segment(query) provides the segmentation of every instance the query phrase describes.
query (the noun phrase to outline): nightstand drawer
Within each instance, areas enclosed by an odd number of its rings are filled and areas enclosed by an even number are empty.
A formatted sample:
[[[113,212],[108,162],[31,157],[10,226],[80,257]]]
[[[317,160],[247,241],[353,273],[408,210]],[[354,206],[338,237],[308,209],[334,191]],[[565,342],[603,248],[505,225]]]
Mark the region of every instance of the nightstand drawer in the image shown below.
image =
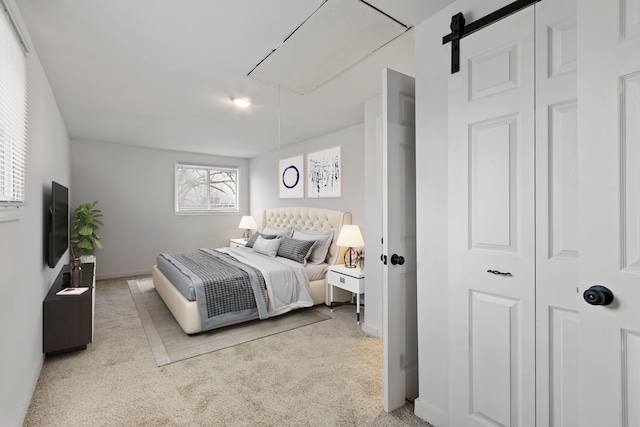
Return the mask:
[[[363,293],[363,289],[364,279],[360,279],[335,272],[330,270],[327,275],[328,284],[355,293]]]
[[[246,243],[247,242],[243,239],[237,239],[233,238],[235,239],[230,239],[230,241],[229,246],[232,248],[245,247]]]

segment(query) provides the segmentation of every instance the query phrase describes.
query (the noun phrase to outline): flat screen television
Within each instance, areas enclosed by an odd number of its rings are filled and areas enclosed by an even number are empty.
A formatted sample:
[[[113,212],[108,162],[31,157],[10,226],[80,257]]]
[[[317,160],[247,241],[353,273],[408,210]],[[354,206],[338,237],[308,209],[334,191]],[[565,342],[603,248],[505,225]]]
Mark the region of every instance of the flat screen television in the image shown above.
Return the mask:
[[[48,259],[48,267],[54,268],[68,248],[69,244],[69,192],[68,188],[54,181],[52,184],[52,201],[50,209],[50,218],[48,242],[49,242]]]

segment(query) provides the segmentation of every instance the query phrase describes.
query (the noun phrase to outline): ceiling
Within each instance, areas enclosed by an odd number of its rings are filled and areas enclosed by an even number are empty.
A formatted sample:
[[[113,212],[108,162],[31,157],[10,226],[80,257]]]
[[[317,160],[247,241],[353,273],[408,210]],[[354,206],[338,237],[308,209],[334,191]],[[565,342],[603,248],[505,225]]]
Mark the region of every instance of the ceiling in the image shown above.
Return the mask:
[[[120,0],[98,1],[56,0],[15,0],[31,37],[31,48],[37,51],[71,138],[154,148],[248,158],[363,122],[363,102],[381,92],[381,69],[387,67],[414,75],[414,26],[444,7],[452,0],[366,0],[369,4],[409,29],[362,58],[354,56],[349,66],[302,96],[277,83],[263,81],[247,76],[277,46],[290,44],[288,37],[295,34],[316,11],[325,7],[325,0]],[[250,108],[240,109],[230,101],[235,96],[253,100]],[[320,47],[305,52],[301,62],[317,59]],[[364,31],[348,37],[354,40],[372,35]],[[327,0],[329,4],[359,0]],[[369,25],[366,31],[378,31]]]

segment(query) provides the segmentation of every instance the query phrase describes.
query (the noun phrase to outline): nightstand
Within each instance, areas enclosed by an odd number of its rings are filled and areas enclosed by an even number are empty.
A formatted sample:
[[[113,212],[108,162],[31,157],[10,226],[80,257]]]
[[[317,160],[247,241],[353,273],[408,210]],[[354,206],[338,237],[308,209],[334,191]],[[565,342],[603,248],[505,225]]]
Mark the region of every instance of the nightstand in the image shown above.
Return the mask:
[[[244,247],[246,247],[245,246],[247,242],[244,238],[232,238],[229,243],[229,247],[233,248]]]
[[[334,286],[356,294],[356,301],[357,323],[360,324],[360,295],[364,293],[364,272],[357,267],[355,268],[347,268],[343,265],[336,265],[329,267],[327,274],[327,282],[329,286],[330,296],[330,307],[333,312],[333,288]]]

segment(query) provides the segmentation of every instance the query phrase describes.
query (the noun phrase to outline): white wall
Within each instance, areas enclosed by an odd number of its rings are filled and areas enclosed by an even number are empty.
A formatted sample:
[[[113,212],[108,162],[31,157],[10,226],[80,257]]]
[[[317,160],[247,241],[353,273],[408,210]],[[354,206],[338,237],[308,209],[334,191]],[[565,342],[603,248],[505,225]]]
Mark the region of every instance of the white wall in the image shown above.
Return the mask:
[[[442,37],[450,32],[450,17],[462,11],[468,24],[508,4],[512,0],[493,0],[479,2],[475,0],[459,0],[416,27],[416,129],[417,193],[418,315],[419,365],[419,398],[415,400],[415,414],[437,427],[448,426],[449,377],[448,372],[456,367],[448,365],[448,256],[448,215],[448,145],[448,78],[450,74],[451,44],[442,45]],[[460,43],[462,50],[465,42],[464,38]]]
[[[362,123],[354,126],[319,137],[308,140],[253,158],[250,163],[251,173],[250,183],[251,193],[251,213],[261,227],[263,211],[268,208],[292,206],[309,206],[348,211],[352,213],[352,223],[359,225],[364,235],[364,197],[364,128]],[[333,147],[341,145],[342,193],[341,198],[285,199],[279,199],[279,160],[327,148]]]
[[[383,266],[378,257],[383,253],[382,236],[383,200],[383,179],[381,171],[383,162],[382,113],[382,94],[365,101],[364,111],[365,117],[364,127],[365,147],[365,182],[364,186],[366,195],[365,202],[366,213],[365,220],[365,228],[369,231],[365,237],[366,253],[371,261],[365,264],[366,288],[366,299],[367,309],[362,328],[368,333],[379,337],[383,337],[383,290],[382,286]]]
[[[31,51],[27,57],[29,86],[28,91],[29,105],[28,150],[26,185],[26,200],[28,204],[24,209],[24,218],[16,221],[0,222],[0,325],[0,340],[2,351],[0,358],[0,426],[17,426],[22,424],[43,364],[42,341],[42,302],[61,267],[62,262],[53,270],[46,266],[45,233],[52,179],[68,186],[70,182],[69,143],[68,135],[50,87],[34,48],[31,44]],[[20,17],[13,1],[8,1],[9,7]],[[23,31],[27,28],[21,24]]]
[[[237,228],[241,217],[249,213],[249,160],[234,158],[159,150],[96,142],[73,140],[71,145],[72,188],[71,195],[71,210],[83,203],[99,200],[97,207],[102,210],[104,227],[98,230],[104,248],[96,252],[97,262],[97,277],[101,279],[150,273],[156,257],[160,252],[182,251],[205,247],[217,247],[228,246],[230,238],[241,237],[243,231]],[[239,182],[240,212],[203,215],[174,215],[174,167],[177,160],[219,166],[239,167]]]

